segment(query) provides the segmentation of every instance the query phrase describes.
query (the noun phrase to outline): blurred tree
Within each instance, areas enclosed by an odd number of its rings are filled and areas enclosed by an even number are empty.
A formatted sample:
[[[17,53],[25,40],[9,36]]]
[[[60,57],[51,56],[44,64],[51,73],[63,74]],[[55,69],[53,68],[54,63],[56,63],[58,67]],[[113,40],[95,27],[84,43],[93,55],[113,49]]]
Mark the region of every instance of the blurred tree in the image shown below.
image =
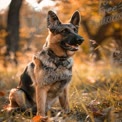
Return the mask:
[[[4,16],[0,15],[0,30],[4,29],[5,27],[3,24],[3,17]]]
[[[115,45],[115,50],[113,52],[112,58],[114,63],[121,64],[122,64],[122,24],[121,26],[122,21],[121,18],[122,20],[121,14],[122,16],[122,1],[120,0],[112,1],[114,0],[110,0],[108,1],[101,1],[100,8],[100,9],[104,11],[102,11],[104,16],[103,17],[103,22],[107,22],[104,24],[110,25],[109,29],[111,26],[113,29],[113,33],[112,31],[111,36],[115,42],[116,46]],[[108,18],[105,16],[108,15]],[[102,41],[104,41],[103,39]],[[110,23],[107,23],[108,22]]]
[[[11,58],[11,56],[13,60],[17,65],[16,54],[17,49],[18,51],[19,45],[18,47],[19,43],[19,28],[20,24],[19,19],[19,14],[22,3],[23,0],[12,0],[9,6],[9,8],[7,20],[7,27],[6,29],[7,33],[6,40],[7,50],[5,56]]]
[[[90,49],[90,51],[92,55],[92,59],[95,61],[101,59],[101,54],[98,47],[104,42],[108,40],[114,40],[117,50],[118,50],[122,49],[122,33],[121,18],[119,18],[119,14],[122,15],[121,13],[122,9],[121,10],[122,5],[122,1],[118,0],[116,2],[113,0],[106,1],[108,0],[98,0],[100,1],[92,0],[87,0],[89,1],[83,0],[75,0],[77,1],[72,0],[68,1],[70,0],[65,1],[65,0],[60,4],[58,5],[60,10],[63,11],[64,14],[68,16],[72,14],[75,10],[79,10],[79,11],[81,15],[81,26],[83,27],[89,41]],[[115,16],[116,18],[118,14],[118,18],[115,19]],[[112,19],[111,16],[114,16]],[[64,15],[63,16],[64,18]]]

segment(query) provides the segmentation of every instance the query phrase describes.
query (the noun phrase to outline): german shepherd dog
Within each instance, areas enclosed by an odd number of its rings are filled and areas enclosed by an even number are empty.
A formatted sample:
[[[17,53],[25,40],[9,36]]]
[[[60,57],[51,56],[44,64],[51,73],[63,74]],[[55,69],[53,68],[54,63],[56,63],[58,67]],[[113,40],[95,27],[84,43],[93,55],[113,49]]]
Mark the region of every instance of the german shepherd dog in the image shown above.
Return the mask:
[[[72,71],[73,61],[72,57],[78,49],[81,44],[84,40],[79,34],[78,36],[78,29],[80,21],[80,15],[78,11],[75,12],[72,16],[70,20],[70,22],[65,24],[60,21],[57,16],[53,11],[49,11],[48,13],[47,22],[48,29],[49,31],[49,35],[48,35],[45,43],[42,50],[34,55],[33,61],[27,65],[27,66],[22,74],[20,78],[20,82],[17,88],[15,88],[10,91],[9,98],[10,102],[9,106],[12,108],[20,107],[21,108],[31,108],[34,106],[38,107],[37,108],[37,115],[45,116],[47,111],[49,110],[51,106],[58,98],[62,108],[67,111],[68,109],[69,111],[68,90],[68,86],[71,80],[72,76]]]

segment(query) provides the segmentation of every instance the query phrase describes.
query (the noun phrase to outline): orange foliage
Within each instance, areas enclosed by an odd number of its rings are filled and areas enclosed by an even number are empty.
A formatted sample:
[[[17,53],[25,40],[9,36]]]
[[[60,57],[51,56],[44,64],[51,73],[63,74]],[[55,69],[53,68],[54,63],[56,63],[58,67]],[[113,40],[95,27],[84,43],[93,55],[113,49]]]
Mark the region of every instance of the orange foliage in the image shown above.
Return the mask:
[[[2,91],[0,91],[0,96],[5,96],[5,93]]]
[[[46,117],[41,116],[37,115],[38,116],[34,116],[32,119],[32,122],[42,122],[40,121],[45,122],[46,122],[48,118]]]

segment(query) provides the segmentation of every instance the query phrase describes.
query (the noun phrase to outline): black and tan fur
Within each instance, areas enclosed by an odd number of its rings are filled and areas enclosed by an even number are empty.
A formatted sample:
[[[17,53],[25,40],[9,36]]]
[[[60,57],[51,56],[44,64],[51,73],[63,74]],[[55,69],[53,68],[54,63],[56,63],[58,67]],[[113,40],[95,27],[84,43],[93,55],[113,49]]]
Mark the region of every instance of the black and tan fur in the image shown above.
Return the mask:
[[[10,101],[10,105],[13,109],[13,107],[28,108],[30,107],[37,106],[37,115],[40,115],[45,116],[46,112],[50,109],[51,105],[59,98],[60,103],[62,108],[66,110],[70,109],[69,108],[68,93],[68,86],[71,80],[72,76],[72,71],[73,61],[72,57],[78,49],[79,45],[83,42],[83,38],[79,35],[78,34],[78,29],[80,20],[80,16],[78,11],[75,12],[71,18],[70,22],[66,24],[61,23],[57,16],[53,11],[49,11],[48,14],[47,20],[47,24],[49,32],[45,43],[42,50],[36,54],[35,54],[32,62],[28,64],[25,70],[22,74],[20,79],[20,83],[18,87],[16,89],[12,89],[9,96]]]

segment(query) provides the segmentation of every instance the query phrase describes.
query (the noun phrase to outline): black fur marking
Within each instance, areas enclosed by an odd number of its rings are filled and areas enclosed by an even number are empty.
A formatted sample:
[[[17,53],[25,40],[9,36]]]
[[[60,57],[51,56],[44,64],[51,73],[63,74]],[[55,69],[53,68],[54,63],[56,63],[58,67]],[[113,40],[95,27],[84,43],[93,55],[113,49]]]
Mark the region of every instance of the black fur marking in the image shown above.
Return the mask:
[[[34,63],[32,63],[30,64],[33,69],[35,67]]]
[[[51,31],[54,31],[53,27],[57,26],[55,25],[60,25],[61,23],[58,18],[56,14],[52,11],[49,11],[48,14],[47,21],[47,25],[50,30],[51,28]]]
[[[28,92],[22,88],[20,88],[18,87],[17,89],[21,90],[25,93],[26,97],[29,101],[31,104],[35,104],[35,103],[32,98],[32,96],[30,96]]]
[[[27,71],[28,69],[28,67],[26,67],[25,71],[23,73],[20,78],[20,82],[18,88],[19,89],[23,91],[25,91],[23,92],[27,95],[26,96],[28,99],[29,100],[33,103],[32,96],[33,96],[35,91],[33,86],[31,85],[33,84],[32,80]],[[34,65],[32,62],[31,65],[32,66],[34,67]]]
[[[48,49],[48,54],[51,58],[51,60],[55,65],[57,67],[61,66],[65,67],[69,66],[67,65],[71,63],[67,60],[69,58],[66,56],[62,56],[60,57],[55,55],[55,54],[52,50]]]
[[[66,56],[59,56],[55,55],[55,54],[52,50],[48,49],[48,55],[53,59],[57,58],[58,60],[62,61],[67,60],[68,57]]]

